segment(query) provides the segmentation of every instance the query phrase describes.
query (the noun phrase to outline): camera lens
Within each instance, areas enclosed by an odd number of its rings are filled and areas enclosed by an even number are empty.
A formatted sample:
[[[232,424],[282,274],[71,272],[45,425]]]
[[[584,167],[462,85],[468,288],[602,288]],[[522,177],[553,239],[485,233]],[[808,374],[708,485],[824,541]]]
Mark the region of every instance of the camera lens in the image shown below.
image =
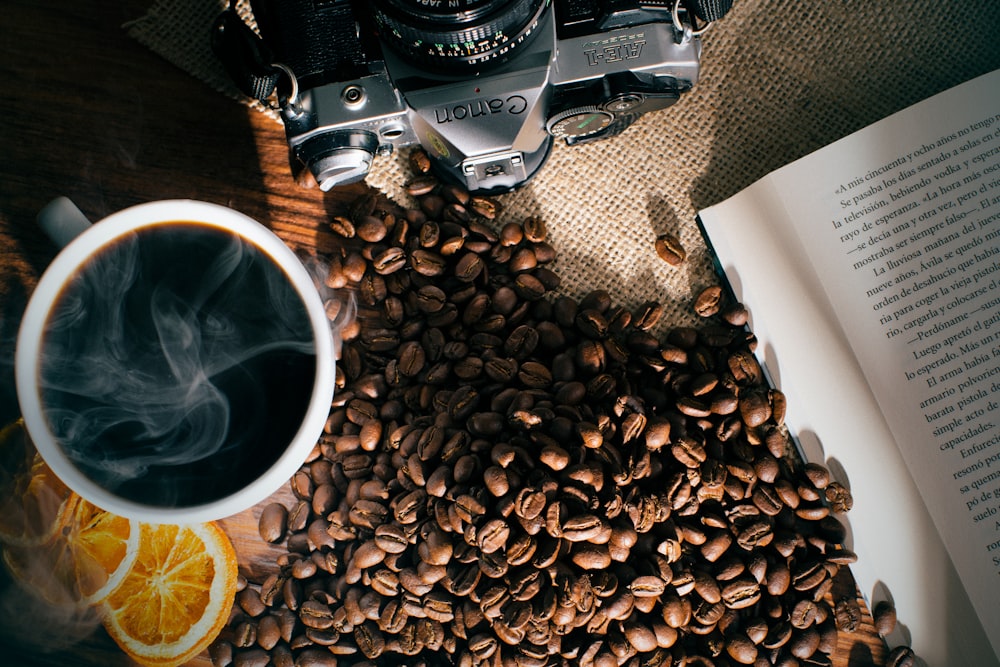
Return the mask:
[[[549,0],[451,0],[444,2],[431,3],[424,0],[375,0],[374,16],[383,40],[405,56],[416,60],[422,64],[459,72],[466,72],[505,61],[534,34],[538,22],[549,5]]]

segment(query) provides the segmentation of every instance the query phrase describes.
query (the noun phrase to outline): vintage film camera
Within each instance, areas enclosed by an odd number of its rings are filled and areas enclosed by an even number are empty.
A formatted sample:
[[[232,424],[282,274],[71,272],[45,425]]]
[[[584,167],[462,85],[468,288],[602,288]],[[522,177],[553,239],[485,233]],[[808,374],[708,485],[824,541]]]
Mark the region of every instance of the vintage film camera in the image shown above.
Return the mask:
[[[513,189],[528,181],[542,166],[556,137],[572,144],[615,136],[646,112],[667,108],[698,81],[701,33],[729,9],[733,0],[670,0],[666,2],[594,0],[250,0],[259,38],[237,14],[233,5],[214,26],[213,47],[243,91],[262,100],[277,99],[288,140],[292,170],[298,176],[307,168],[323,190],[365,179],[376,155],[387,155],[400,148],[420,144],[431,157],[437,174],[474,192],[495,194]]]

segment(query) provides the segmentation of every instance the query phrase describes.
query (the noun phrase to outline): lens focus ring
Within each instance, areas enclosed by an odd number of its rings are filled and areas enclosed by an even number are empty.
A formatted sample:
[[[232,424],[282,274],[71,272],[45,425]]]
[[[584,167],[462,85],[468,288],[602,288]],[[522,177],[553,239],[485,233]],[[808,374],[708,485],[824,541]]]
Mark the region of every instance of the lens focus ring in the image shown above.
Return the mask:
[[[549,4],[548,0],[528,0],[477,2],[468,0],[459,11],[427,8],[412,0],[384,0],[376,3],[374,14],[383,39],[398,51],[425,64],[457,70],[468,70],[493,61],[501,62],[529,37]]]

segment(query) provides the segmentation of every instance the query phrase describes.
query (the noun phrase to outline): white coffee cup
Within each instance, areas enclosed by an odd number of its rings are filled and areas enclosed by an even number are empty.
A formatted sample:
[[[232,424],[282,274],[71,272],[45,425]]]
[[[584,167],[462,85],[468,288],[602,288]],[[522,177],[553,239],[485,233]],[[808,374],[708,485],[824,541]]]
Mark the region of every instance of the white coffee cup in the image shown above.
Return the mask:
[[[334,336],[314,279],[296,255],[273,232],[251,218],[223,206],[190,200],[158,201],[131,207],[91,224],[69,200],[60,197],[39,213],[39,223],[61,250],[44,272],[31,296],[19,330],[15,356],[16,390],[27,432],[47,465],[74,492],[105,510],[142,521],[179,524],[213,520],[239,513],[270,496],[297,471],[315,444],[328,417],[334,390]]]

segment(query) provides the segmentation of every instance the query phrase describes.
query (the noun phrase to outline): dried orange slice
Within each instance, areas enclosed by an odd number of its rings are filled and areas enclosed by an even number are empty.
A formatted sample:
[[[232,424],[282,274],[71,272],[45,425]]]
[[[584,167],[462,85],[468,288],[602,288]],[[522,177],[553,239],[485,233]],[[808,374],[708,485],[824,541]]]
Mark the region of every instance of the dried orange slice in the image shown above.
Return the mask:
[[[6,547],[3,555],[4,561],[14,577],[42,596],[48,602],[59,605],[92,605],[103,601],[124,579],[138,555],[139,535],[139,523],[105,511],[74,495],[69,504],[68,519],[60,532],[47,542],[40,545]]]
[[[68,518],[72,493],[55,475],[36,452],[24,428],[23,421],[19,420],[0,429],[0,542],[18,546],[38,545],[48,541],[64,526]]]
[[[221,631],[228,619],[236,591],[237,565],[235,551],[228,537],[216,523],[181,525],[142,524],[138,556],[124,580],[104,603],[104,625],[110,635],[130,657],[141,664],[159,667],[173,667],[184,663],[205,650]]]

